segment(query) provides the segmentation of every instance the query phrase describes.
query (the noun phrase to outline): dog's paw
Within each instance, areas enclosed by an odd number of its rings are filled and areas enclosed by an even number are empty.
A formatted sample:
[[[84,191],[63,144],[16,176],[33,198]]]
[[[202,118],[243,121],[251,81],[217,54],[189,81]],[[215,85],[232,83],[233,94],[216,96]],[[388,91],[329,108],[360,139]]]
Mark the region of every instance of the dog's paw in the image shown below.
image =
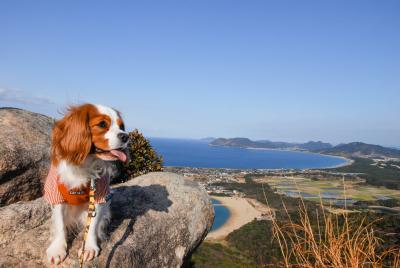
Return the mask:
[[[47,255],[48,262],[51,264],[55,264],[56,265],[60,264],[65,258],[67,254],[66,251],[66,247],[63,243],[53,242],[48,248],[46,251]]]
[[[100,248],[96,245],[86,245],[85,248],[84,252],[82,246],[78,252],[79,259],[83,253],[83,260],[85,261],[89,261],[93,259],[93,258],[98,256],[100,251]]]

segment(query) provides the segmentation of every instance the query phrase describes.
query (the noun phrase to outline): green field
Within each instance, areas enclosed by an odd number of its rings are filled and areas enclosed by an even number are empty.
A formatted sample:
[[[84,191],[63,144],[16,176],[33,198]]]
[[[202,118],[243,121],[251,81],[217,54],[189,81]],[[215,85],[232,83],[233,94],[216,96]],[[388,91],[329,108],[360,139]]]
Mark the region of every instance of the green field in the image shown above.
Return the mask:
[[[370,201],[382,199],[400,199],[400,190],[389,189],[383,186],[379,187],[379,186],[368,185],[357,180],[326,179],[316,180],[307,178],[291,177],[266,177],[255,179],[255,181],[267,183],[274,189],[280,193],[282,193],[296,197],[296,193],[300,193],[304,198],[309,200],[332,199],[351,199],[355,201]]]
[[[396,168],[392,166],[383,167],[379,167],[373,164],[373,160],[365,158],[351,158],[355,162],[351,165],[333,169],[330,169],[330,171],[337,172],[358,173],[362,173],[361,177],[365,179],[368,184],[378,186],[384,186],[391,189],[396,189],[400,190],[400,169]]]

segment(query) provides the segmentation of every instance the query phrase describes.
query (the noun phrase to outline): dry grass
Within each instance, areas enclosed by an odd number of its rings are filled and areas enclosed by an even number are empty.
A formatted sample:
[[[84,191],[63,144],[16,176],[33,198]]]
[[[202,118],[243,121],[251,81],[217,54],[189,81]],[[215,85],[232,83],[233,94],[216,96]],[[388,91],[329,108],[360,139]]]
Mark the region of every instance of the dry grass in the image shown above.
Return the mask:
[[[291,218],[286,208],[285,204],[283,204],[289,221],[287,224],[281,224],[275,219],[272,221],[274,230],[274,237],[278,243],[284,260],[283,267],[337,268],[392,267],[400,267],[400,248],[392,248],[381,251],[382,241],[377,235],[372,226],[372,223],[367,224],[364,218],[361,223],[356,224],[349,221],[349,217],[347,213],[337,214],[333,214],[326,211],[321,198],[321,210],[317,210],[317,219],[313,226],[305,204],[304,200],[300,198],[299,215],[296,224]]]

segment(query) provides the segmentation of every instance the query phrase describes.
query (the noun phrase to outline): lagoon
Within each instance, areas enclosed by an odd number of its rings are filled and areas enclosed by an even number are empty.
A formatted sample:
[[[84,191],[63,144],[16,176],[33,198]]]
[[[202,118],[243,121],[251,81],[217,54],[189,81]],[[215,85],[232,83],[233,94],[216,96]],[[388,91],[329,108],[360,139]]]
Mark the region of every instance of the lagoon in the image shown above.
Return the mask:
[[[211,227],[211,231],[217,230],[219,228],[224,225],[229,218],[230,217],[230,213],[229,209],[222,205],[220,201],[213,199],[211,200],[214,208],[215,214],[215,216],[212,228]]]

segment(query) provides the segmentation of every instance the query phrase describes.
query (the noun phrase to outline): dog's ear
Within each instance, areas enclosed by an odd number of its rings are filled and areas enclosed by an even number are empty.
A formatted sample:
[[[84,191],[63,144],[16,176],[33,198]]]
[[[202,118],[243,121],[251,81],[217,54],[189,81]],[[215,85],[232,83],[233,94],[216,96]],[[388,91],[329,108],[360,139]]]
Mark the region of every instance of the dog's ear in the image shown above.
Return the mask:
[[[70,107],[65,117],[55,123],[52,134],[52,163],[56,164],[61,160],[66,160],[73,164],[78,165],[82,164],[90,152],[92,143],[91,133],[89,123],[89,107],[86,105],[75,107]]]

